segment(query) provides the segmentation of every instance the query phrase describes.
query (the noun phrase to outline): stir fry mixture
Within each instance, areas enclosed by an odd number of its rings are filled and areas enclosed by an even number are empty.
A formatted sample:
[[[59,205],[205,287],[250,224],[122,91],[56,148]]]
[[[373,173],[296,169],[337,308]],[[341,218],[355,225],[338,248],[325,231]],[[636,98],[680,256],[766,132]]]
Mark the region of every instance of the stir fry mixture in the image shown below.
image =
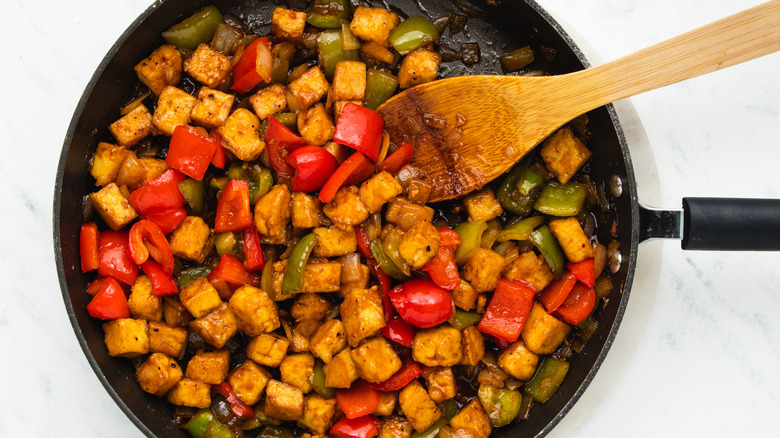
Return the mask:
[[[613,286],[606,266],[609,250],[593,237],[605,194],[580,170],[589,158],[586,119],[580,118],[556,132],[536,152],[495,184],[453,202],[426,206],[431,187],[423,169],[412,167],[414,144],[391,144],[375,109],[395,92],[436,78],[441,63],[438,37],[455,18],[404,17],[382,8],[352,7],[344,0],[316,0],[306,12],[279,7],[273,11],[270,36],[252,35],[238,19],[209,6],[163,33],[166,42],[135,66],[140,92],[109,128],[115,142],[100,142],[90,164],[97,188],[86,203],[97,214],[88,217],[81,229],[81,267],[90,276],[88,314],[102,321],[109,355],[132,359],[141,390],[176,405],[174,421],[195,437],[285,436],[383,437],[488,436],[493,429],[530,418],[533,403],[544,403],[555,394],[577,352],[596,327],[595,313]],[[518,69],[534,59],[527,46],[504,57],[507,70]]]

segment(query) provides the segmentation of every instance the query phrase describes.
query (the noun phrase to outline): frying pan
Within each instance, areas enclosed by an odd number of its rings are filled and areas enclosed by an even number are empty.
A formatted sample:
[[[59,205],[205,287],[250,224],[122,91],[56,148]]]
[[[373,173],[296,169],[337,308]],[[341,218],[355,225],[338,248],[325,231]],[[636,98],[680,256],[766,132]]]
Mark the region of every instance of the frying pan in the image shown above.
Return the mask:
[[[88,316],[85,308],[89,298],[84,292],[89,279],[78,268],[78,236],[81,223],[81,202],[84,195],[94,190],[93,180],[88,176],[89,160],[99,141],[111,141],[107,126],[116,119],[116,110],[133,98],[137,81],[132,73],[132,67],[162,43],[160,32],[206,4],[214,4],[224,12],[239,16],[255,34],[269,33],[271,11],[279,1],[202,1],[168,0],[154,5],[142,14],[120,38],[100,65],[79,102],[65,140],[57,174],[54,205],[54,242],[58,272],[64,300],[76,334],[88,360],[108,392],[136,426],[147,436],[184,437],[189,435],[171,422],[173,408],[168,403],[142,391],[136,382],[131,361],[108,357],[103,341],[101,322]],[[656,211],[642,207],[638,201],[633,170],[625,139],[612,105],[589,112],[591,134],[589,145],[595,155],[589,166],[595,182],[608,185],[620,180],[620,196],[613,196],[612,220],[617,220],[616,239],[620,242],[623,261],[613,277],[616,288],[601,312],[598,329],[572,363],[568,376],[555,396],[543,405],[535,405],[530,420],[497,430],[495,436],[545,436],[574,405],[595,375],[613,341],[626,306],[634,274],[638,243],[652,237],[679,237],[681,211]],[[479,0],[463,1],[481,13],[469,19],[468,32],[444,39],[455,49],[463,42],[478,41],[484,61],[470,68],[459,62],[444,63],[442,75],[501,73],[496,54],[529,44],[536,49],[543,47],[553,49],[557,54],[552,60],[540,59],[534,67],[556,75],[588,67],[582,52],[548,14],[532,1],[504,1],[496,6],[487,6]],[[765,213],[764,235],[751,231],[732,240],[758,245],[780,241],[777,225],[771,221],[777,206],[771,201],[733,201],[736,208],[742,203],[758,203]],[[427,14],[434,17],[446,12],[464,13],[453,2],[442,0],[422,1],[392,1],[393,7],[410,15]],[[723,230],[707,228],[700,235],[686,229],[684,244],[689,247],[711,247],[711,236],[722,238]],[[688,204],[721,210],[722,201],[694,200]],[[599,241],[610,241],[608,227],[600,227]],[[709,225],[709,212],[689,214]],[[737,230],[744,230],[744,221],[740,221]]]

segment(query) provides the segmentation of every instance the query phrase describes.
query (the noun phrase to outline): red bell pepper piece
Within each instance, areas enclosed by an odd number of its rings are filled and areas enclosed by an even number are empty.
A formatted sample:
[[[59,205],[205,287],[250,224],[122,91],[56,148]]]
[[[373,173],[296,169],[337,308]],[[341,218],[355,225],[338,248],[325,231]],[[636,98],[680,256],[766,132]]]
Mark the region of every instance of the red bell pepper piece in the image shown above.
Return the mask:
[[[269,126],[265,133],[264,138],[268,152],[271,165],[279,176],[285,179],[289,179],[293,177],[295,172],[294,168],[286,162],[287,156],[293,151],[306,145],[306,140],[297,135],[274,117],[268,116]]]
[[[110,320],[122,318],[128,318],[130,314],[126,296],[120,284],[114,278],[107,278],[102,284],[102,288],[92,299],[86,307],[89,315],[95,318]]]
[[[434,258],[424,265],[421,269],[429,274],[431,280],[439,286],[447,290],[452,290],[459,286],[461,281],[453,250],[447,246],[441,246]]]
[[[454,253],[462,243],[461,239],[457,232],[447,226],[444,226],[437,228],[439,233],[441,246],[449,247]]]
[[[186,125],[180,125],[175,128],[170,141],[168,152],[165,161],[167,165],[196,180],[201,181],[214,155],[218,145],[214,139],[200,134],[196,128]]]
[[[266,263],[262,249],[257,229],[252,227],[248,230],[244,231],[243,236],[243,248],[245,257],[244,264],[245,268],[249,271],[257,271],[263,269]]]
[[[382,140],[382,131],[384,126],[384,122],[380,115],[375,111],[365,107],[352,103],[348,103],[344,106],[337,122],[333,138],[334,141],[352,148],[362,153],[373,162],[377,160]]]
[[[371,414],[377,407],[380,401],[380,393],[368,383],[359,379],[351,384],[348,389],[339,389],[335,391],[335,398],[338,405],[348,419],[353,419]]]
[[[155,212],[145,215],[145,217],[156,224],[165,235],[176,229],[187,216],[187,212],[184,207],[180,207],[159,212]]]
[[[450,292],[440,287],[431,281],[423,279],[412,279],[393,289],[389,293],[391,301],[400,316],[407,322],[419,328],[426,328],[433,327],[448,320],[452,314],[454,305]]]
[[[411,162],[414,154],[414,149],[412,145],[406,142],[404,142],[383,161],[377,167],[377,171],[386,171],[392,174],[396,174],[403,166]]]
[[[149,214],[166,212],[183,207],[187,202],[179,190],[178,184],[188,179],[184,174],[174,169],[169,169],[158,177],[153,179],[130,194],[129,200],[132,205],[139,214],[147,218]]]
[[[561,279],[554,281],[544,288],[538,295],[538,300],[545,308],[550,313],[556,311],[569,295],[577,280],[576,276],[571,272],[567,272]]]
[[[355,152],[342,163],[328,179],[322,187],[319,193],[319,198],[323,203],[327,203],[331,201],[337,192],[342,186],[356,184],[367,178],[373,173],[374,167],[372,163],[361,153]],[[358,182],[356,180],[362,177]]]
[[[596,276],[594,263],[594,259],[590,258],[578,263],[569,262],[566,266],[568,270],[576,276],[578,280],[587,286],[593,288],[596,282]]]
[[[370,249],[370,240],[364,224],[361,224],[355,227],[357,238],[357,248],[360,254],[364,257],[369,260],[374,259],[373,255]]]
[[[129,234],[129,247],[130,255],[134,262],[139,265],[143,264],[150,257],[158,263],[167,275],[172,275],[174,267],[174,258],[169,243],[160,227],[150,220],[142,219],[134,224],[131,228]]]
[[[594,289],[582,283],[578,282],[572,289],[568,296],[561,306],[557,308],[556,313],[565,321],[571,324],[576,325],[590,314],[595,305],[596,297]]]
[[[343,417],[332,426],[329,431],[329,436],[332,438],[372,438],[378,434],[378,421],[371,415],[367,415],[362,417],[351,419]]]
[[[417,330],[414,326],[406,322],[399,316],[395,316],[392,320],[385,325],[381,330],[382,335],[389,339],[407,347],[411,348],[414,336]]]
[[[233,69],[233,84],[230,88],[240,94],[251,91],[257,85],[262,81],[269,83],[272,77],[273,61],[273,57],[271,53],[271,44],[267,37],[261,37],[252,42],[243,52],[238,62]]]
[[[422,367],[416,362],[410,359],[407,359],[399,370],[388,379],[382,383],[374,385],[375,389],[385,392],[393,391],[401,389],[411,382],[413,380],[421,376],[423,372]]]
[[[516,342],[525,324],[533,304],[535,292],[534,288],[531,284],[526,282],[522,283],[502,278],[498,283],[486,310],[477,327],[482,332],[509,342]]]
[[[231,180],[222,192],[217,206],[214,231],[219,232],[234,232],[246,230],[253,226],[248,182],[241,180]]]
[[[81,268],[83,273],[89,272],[93,270],[98,269],[99,265],[98,250],[98,229],[96,224],[93,221],[92,223],[82,224],[80,232],[80,254]]]
[[[134,283],[138,274],[138,268],[130,256],[129,249],[129,235],[127,231],[105,231],[100,234],[99,240],[98,253],[99,260],[98,273],[103,276],[111,277],[124,283],[130,285]]]
[[[511,346],[511,342],[509,342],[505,340],[494,337],[496,336],[491,336],[491,338],[496,345],[502,350],[506,350],[507,349]]]
[[[226,253],[221,256],[218,266],[206,277],[210,282],[218,278],[226,282],[230,287],[235,288],[248,284],[257,287],[260,285],[260,276],[256,274],[248,273],[241,261],[234,256]]]
[[[148,276],[152,284],[152,294],[157,297],[172,295],[177,295],[179,292],[175,281],[171,275],[165,273],[162,267],[152,260],[148,260],[141,265],[142,271]]]
[[[220,169],[224,169],[226,165],[226,155],[224,149],[222,145],[222,141],[221,136],[216,128],[214,128],[208,133],[214,140],[216,144],[215,152],[210,162],[216,167]]]
[[[219,394],[226,398],[226,400],[230,403],[231,409],[238,418],[245,419],[249,419],[254,417],[254,412],[252,407],[246,404],[239,399],[228,382],[224,381],[211,387],[211,394]]]
[[[298,148],[293,151],[284,160],[296,170],[291,183],[293,191],[302,192],[313,192],[319,190],[325,182],[333,173],[339,165],[336,159],[331,153],[321,147],[309,145]]]

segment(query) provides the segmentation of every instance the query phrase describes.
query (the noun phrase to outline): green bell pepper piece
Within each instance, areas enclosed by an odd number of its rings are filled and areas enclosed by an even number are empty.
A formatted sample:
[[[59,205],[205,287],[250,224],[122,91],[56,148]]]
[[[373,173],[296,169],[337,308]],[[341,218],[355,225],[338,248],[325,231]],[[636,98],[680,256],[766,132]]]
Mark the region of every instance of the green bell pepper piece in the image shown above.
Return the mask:
[[[446,400],[443,404],[443,409],[444,417],[449,421],[457,414],[458,410],[458,405],[453,398]]]
[[[431,21],[422,16],[413,16],[400,23],[390,34],[388,40],[393,47],[402,55],[404,55],[427,43],[437,41],[439,36],[436,28]]]
[[[442,416],[427,429],[422,432],[416,432],[412,433],[411,438],[435,438],[437,434],[442,427],[447,424],[447,417]]]
[[[326,386],[325,381],[326,376],[325,375],[323,362],[321,360],[317,360],[315,363],[314,369],[312,374],[309,378],[309,382],[310,382],[314,391],[321,396],[329,399],[335,397],[335,389],[330,387]]]
[[[508,424],[515,419],[519,412],[521,406],[522,396],[519,391],[501,388],[497,388],[491,385],[481,384],[478,390],[478,397],[488,417],[492,427],[500,427]]]
[[[391,229],[386,234],[382,242],[382,248],[387,257],[392,261],[405,277],[411,276],[410,268],[402,258],[399,250],[402,239],[402,235],[395,229]]]
[[[534,216],[514,221],[507,225],[498,235],[496,241],[503,242],[510,240],[528,240],[532,231],[537,227],[543,224],[547,219],[543,216]]]
[[[310,233],[300,239],[291,252],[283,278],[281,288],[281,294],[284,295],[300,292],[303,286],[304,274],[305,267],[311,253],[318,243],[320,237],[315,233]]]
[[[530,241],[534,244],[544,257],[547,263],[550,267],[556,279],[562,278],[565,271],[565,258],[562,249],[547,225],[543,226],[530,233]]]
[[[249,181],[249,177],[247,171],[242,164],[242,163],[232,163],[228,170],[227,175],[228,179],[237,180]]]
[[[193,215],[199,216],[203,214],[204,208],[204,199],[205,183],[191,178],[188,179],[178,184],[179,191],[180,191],[190,207]]]
[[[547,356],[543,360],[532,379],[525,384],[525,391],[531,395],[535,402],[544,403],[555,393],[567,374],[570,363]]]
[[[287,80],[290,63],[294,56],[296,48],[291,42],[282,42],[277,44],[276,44],[272,50],[272,54],[274,54],[272,72],[272,78],[271,83],[285,83]]]
[[[307,23],[315,27],[321,28],[332,29],[341,28],[341,20],[348,20],[351,13],[350,5],[348,0],[316,0],[307,14]]]
[[[517,185],[518,190],[523,196],[528,196],[535,192],[545,181],[543,177],[529,167],[523,165],[521,176]]]
[[[465,222],[455,227],[454,231],[460,236],[462,243],[456,250],[454,255],[455,255],[456,264],[461,265],[469,260],[474,253],[480,248],[482,235],[488,228],[486,221],[482,220],[479,221]]]
[[[196,280],[201,277],[206,277],[212,271],[211,267],[203,265],[191,267],[181,270],[175,279],[178,287],[180,289]]]
[[[273,115],[276,119],[284,125],[292,130],[297,130],[297,117],[298,117],[297,113],[289,112],[283,112],[281,113],[277,113]]]
[[[200,43],[209,43],[213,37],[218,25],[223,22],[223,17],[219,10],[214,6],[207,6],[162,33],[166,43],[174,45],[178,48],[195,50]]]
[[[384,272],[393,278],[402,281],[408,279],[408,276],[404,274],[392,259],[386,254],[381,240],[377,239],[370,242],[370,248],[373,256],[382,270]]]
[[[182,427],[190,433],[195,438],[205,438],[207,430],[210,424],[215,418],[213,413],[210,408],[206,408],[199,411],[185,423]]]
[[[331,29],[321,32],[318,36],[319,60],[325,75],[328,80],[332,80],[335,69],[338,62],[346,60],[359,61],[359,55],[358,50],[345,50],[343,44],[343,37],[340,29]]]
[[[206,438],[238,438],[238,434],[230,428],[220,422],[215,418],[208,426],[205,435]]]
[[[282,421],[280,420],[268,417],[264,414],[262,409],[254,409],[254,416],[250,419],[246,420],[240,424],[240,430],[249,430],[256,429],[262,426],[267,425],[275,425],[277,426],[282,424]]]
[[[217,234],[215,238],[215,246],[218,253],[220,257],[225,254],[236,256],[236,252],[235,249],[237,245],[237,240],[236,235],[232,232],[223,232]]]
[[[517,186],[522,176],[522,166],[517,166],[507,174],[496,192],[496,198],[499,202],[504,210],[508,211],[516,215],[525,216],[529,215],[531,211],[534,199],[531,195],[527,196],[523,196],[519,191]]]
[[[218,191],[224,190],[225,186],[226,187],[230,180],[230,178],[226,177],[215,177],[217,178],[212,178],[209,183],[210,187],[215,189]]]
[[[584,185],[576,183],[569,183],[562,185],[555,182],[551,182],[544,187],[536,200],[533,208],[543,214],[562,217],[575,216],[579,213],[587,196],[587,190]]]
[[[261,273],[261,289],[269,292],[273,290],[273,276],[274,272],[273,265],[275,261],[276,257],[276,250],[275,246],[264,246],[264,254],[266,261],[266,263]]]
[[[478,324],[482,317],[482,315],[475,312],[466,311],[459,308],[456,308],[451,317],[449,321],[450,325],[459,330],[463,330],[464,328]]]
[[[366,89],[364,103],[367,108],[375,110],[383,103],[387,100],[394,94],[398,87],[399,83],[398,77],[390,73],[374,69],[368,69],[366,79]]]

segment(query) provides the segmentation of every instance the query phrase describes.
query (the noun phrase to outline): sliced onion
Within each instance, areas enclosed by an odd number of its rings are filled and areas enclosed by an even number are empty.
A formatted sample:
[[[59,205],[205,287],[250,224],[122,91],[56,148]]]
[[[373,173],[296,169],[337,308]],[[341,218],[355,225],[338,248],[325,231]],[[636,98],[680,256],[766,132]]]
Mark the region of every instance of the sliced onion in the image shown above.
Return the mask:
[[[148,90],[121,109],[120,115],[124,116],[140,105],[152,92]]]
[[[235,50],[237,43],[244,35],[242,31],[234,27],[224,23],[220,23],[217,27],[213,38],[211,42],[211,47],[218,52],[227,55],[231,55],[233,50]]]
[[[598,278],[596,282],[595,289],[596,296],[599,298],[607,297],[613,288],[613,283],[610,277],[605,275]]]
[[[346,20],[342,20],[342,41],[344,50],[353,50],[360,49],[361,45],[359,38],[354,35],[350,28],[349,24]]]
[[[348,283],[360,280],[362,276],[360,259],[360,255],[356,253],[352,253],[340,257],[341,267],[342,265],[341,278],[342,283]]]
[[[388,153],[390,145],[390,139],[389,135],[386,131],[383,132],[382,143],[380,149],[379,154],[376,161],[377,168],[385,159]]]
[[[592,245],[594,256],[594,265],[595,273],[597,277],[601,274],[606,265],[607,259],[607,248],[603,245],[599,243],[594,241]]]

